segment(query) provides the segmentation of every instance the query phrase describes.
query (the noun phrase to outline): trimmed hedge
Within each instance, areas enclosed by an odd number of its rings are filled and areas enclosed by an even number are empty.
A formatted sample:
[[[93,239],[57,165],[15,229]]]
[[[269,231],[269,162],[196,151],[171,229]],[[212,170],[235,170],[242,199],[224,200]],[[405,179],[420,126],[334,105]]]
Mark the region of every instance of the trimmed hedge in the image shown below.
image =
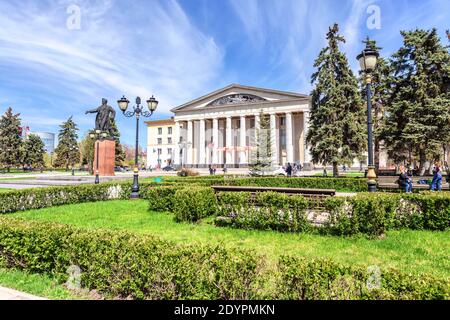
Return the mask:
[[[81,287],[97,290],[108,297],[143,299],[448,299],[450,295],[450,283],[448,279],[439,279],[426,274],[410,275],[394,270],[382,270],[380,280],[381,287],[372,289],[366,285],[373,275],[366,268],[354,266],[348,267],[325,260],[308,260],[283,256],[276,265],[268,269],[265,259],[251,251],[220,246],[194,245],[180,245],[150,236],[133,234],[121,231],[91,230],[77,228],[67,225],[0,217],[0,262],[8,267],[19,268],[30,272],[51,274],[61,282],[68,280],[68,268],[75,265],[81,269]]]
[[[128,197],[131,191],[131,185],[121,184],[98,184],[96,185],[85,185],[57,187],[41,188],[18,190],[0,193],[0,213],[9,213],[19,211],[43,208],[60,205],[116,199],[124,199]]]
[[[62,282],[68,279],[67,267],[76,266],[81,269],[81,282],[84,287],[97,290],[112,297],[142,299],[250,299],[255,291],[252,287],[256,282],[257,271],[256,267],[257,259],[253,253],[241,250],[225,249],[219,246],[187,245],[181,246],[149,236],[137,235],[125,232],[80,229],[64,225],[0,217],[0,257],[7,267],[17,267],[31,272],[51,274]]]
[[[10,213],[18,211],[23,211],[27,210],[45,208],[53,206],[99,201],[123,199],[129,199],[131,192],[131,182],[122,182],[120,183],[84,184],[76,186],[64,186],[15,190],[0,193],[0,214]],[[153,195],[153,187],[167,186],[171,185],[175,187],[175,183],[171,182],[159,183],[147,182],[140,184],[140,196],[144,199],[150,199]]]
[[[159,187],[155,187],[151,188],[147,191],[146,196],[149,202],[149,210],[160,212],[168,211],[173,212],[175,208],[174,202],[175,196],[176,191],[182,187],[170,186],[161,186]]]
[[[288,196],[284,194],[273,192],[266,192],[256,193],[256,198],[247,192],[221,192],[216,196],[210,187],[177,187],[175,194],[167,190],[175,187],[164,187],[154,188],[152,192],[158,196],[158,200],[151,200],[151,207],[161,211],[174,211],[178,221],[189,221],[193,222],[207,216],[214,215],[218,216],[215,220],[216,225],[248,229],[273,230],[295,232],[318,230],[323,233],[338,235],[350,235],[363,234],[375,237],[383,234],[388,230],[406,228],[420,230],[446,230],[450,228],[450,194],[429,192],[414,194],[361,193],[354,197],[331,197],[319,203],[314,200],[307,200],[301,196]],[[322,226],[314,220],[314,214],[321,214]]]
[[[333,189],[340,191],[362,192],[367,190],[367,180],[362,178],[347,178],[317,177],[256,177],[246,178],[244,177],[230,178],[226,176],[207,176],[205,177],[196,177],[176,178],[174,177],[166,178],[166,181],[181,183],[193,183],[206,186],[217,185],[242,186],[280,187],[304,188],[321,189]]]
[[[338,235],[366,234],[375,236],[383,234],[386,230],[406,228],[420,230],[436,230],[443,231],[450,228],[450,196],[442,193],[437,193],[427,192],[418,194],[359,194],[355,197],[341,198],[336,197],[327,199],[324,204],[326,209],[330,214],[325,230]]]
[[[419,276],[400,272],[396,270],[379,270],[358,266],[345,266],[325,259],[309,260],[285,256],[280,259],[279,264],[280,279],[277,283],[277,298],[295,300],[317,300],[340,299],[351,300],[355,299],[412,300],[448,299],[450,292],[450,283],[448,279],[440,281],[433,277],[425,274]]]
[[[237,228],[296,232],[309,230],[311,226],[307,219],[306,210],[308,203],[306,199],[302,196],[287,196],[289,195],[273,192],[265,192],[257,193],[254,199],[249,192],[222,192],[218,194],[218,215],[221,215],[215,221],[216,225],[223,226],[231,226]]]
[[[191,187],[178,188],[173,196],[173,205],[176,221],[182,221],[195,222],[201,219],[214,214],[216,212],[217,202],[213,188],[207,187],[191,186]]]

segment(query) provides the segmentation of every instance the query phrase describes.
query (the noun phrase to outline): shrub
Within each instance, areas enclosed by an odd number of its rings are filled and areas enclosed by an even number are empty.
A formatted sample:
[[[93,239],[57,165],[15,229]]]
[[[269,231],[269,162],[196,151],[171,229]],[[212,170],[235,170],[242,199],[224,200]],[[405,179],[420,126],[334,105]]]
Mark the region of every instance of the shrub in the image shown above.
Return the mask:
[[[0,213],[7,213],[26,210],[35,209],[67,204],[98,201],[128,198],[131,189],[131,185],[119,184],[100,184],[96,185],[84,185],[74,186],[56,187],[29,189],[0,193]]]
[[[158,211],[160,212],[167,211],[171,212],[174,211],[174,204],[173,206],[175,193],[180,187],[170,186],[161,186],[159,187],[154,187],[148,190],[146,196],[149,202],[149,209],[153,211]]]
[[[182,221],[195,222],[201,219],[214,214],[216,211],[217,206],[216,199],[213,189],[208,187],[191,186],[193,187],[186,187],[176,190],[173,200],[173,205],[176,221]]]
[[[253,198],[251,194],[247,192],[220,192],[218,198],[219,209],[218,211],[221,216],[215,220],[216,225],[223,226],[227,225],[239,228],[250,229],[287,231],[304,231],[310,228],[306,215],[307,202],[303,196],[289,196],[285,194],[273,192],[260,192]]]
[[[422,300],[427,299],[449,299],[450,284],[448,280],[437,279],[431,276],[423,274],[419,276],[407,274],[392,269],[380,271],[380,275],[368,268],[359,266],[346,266],[324,259],[308,260],[284,256],[279,260],[279,268],[280,276],[277,282],[276,299],[300,300],[335,299],[387,299],[404,300],[417,299]]]
[[[339,235],[367,234],[371,236],[377,236],[383,234],[386,230],[406,228],[412,229],[447,230],[450,226],[450,195],[439,193],[403,194],[366,194],[362,193],[354,197],[344,198],[329,198],[324,202],[325,210],[331,213],[323,231]]]
[[[333,189],[340,191],[362,192],[367,190],[367,180],[360,178],[340,178],[308,177],[242,177],[235,177],[231,178],[222,176],[202,176],[200,177],[188,177],[184,178],[174,177],[170,177],[166,178],[167,181],[189,183],[201,185],[205,186],[218,185],[243,186],[281,187],[303,188],[324,189]]]
[[[62,282],[68,280],[67,268],[74,265],[81,269],[81,284],[86,287],[114,297],[142,299],[252,299],[255,290],[252,286],[256,283],[258,257],[249,251],[228,249],[219,246],[187,245],[181,246],[152,237],[115,231],[77,229],[70,226],[0,217],[0,258],[6,260],[7,267],[16,267],[32,272],[51,274]]]
[[[0,217],[0,260],[8,267],[19,268],[30,272],[51,274],[62,283],[68,280],[68,268],[75,266],[81,269],[81,286],[90,289],[95,289],[108,297],[143,299],[348,299],[449,299],[449,279],[438,279],[426,274],[412,275],[393,270],[381,270],[379,288],[370,289],[366,283],[377,285],[372,272],[363,266],[346,266],[322,259],[312,260],[282,256],[277,265],[267,269],[265,259],[251,251],[220,246],[197,245],[180,245],[150,236],[117,231],[80,229],[67,225]]]

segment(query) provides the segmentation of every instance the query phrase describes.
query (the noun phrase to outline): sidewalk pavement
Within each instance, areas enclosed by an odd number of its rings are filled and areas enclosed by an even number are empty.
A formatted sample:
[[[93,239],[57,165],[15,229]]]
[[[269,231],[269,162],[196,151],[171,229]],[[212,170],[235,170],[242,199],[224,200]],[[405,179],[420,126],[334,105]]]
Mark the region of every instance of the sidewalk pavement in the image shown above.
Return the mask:
[[[21,292],[16,290],[3,287],[0,286],[0,300],[47,300],[47,299],[29,294]]]

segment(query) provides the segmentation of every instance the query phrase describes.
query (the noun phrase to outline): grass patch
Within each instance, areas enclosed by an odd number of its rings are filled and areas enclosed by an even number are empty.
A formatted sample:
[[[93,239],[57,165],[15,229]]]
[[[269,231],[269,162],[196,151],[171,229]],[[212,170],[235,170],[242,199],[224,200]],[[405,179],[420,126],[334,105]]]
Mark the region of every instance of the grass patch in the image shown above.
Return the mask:
[[[81,299],[82,297],[74,294],[68,289],[62,285],[57,283],[57,281],[48,276],[40,274],[32,274],[21,270],[0,268],[0,285],[9,288],[28,293],[34,295],[54,300]]]
[[[0,188],[0,193],[2,192],[6,192],[11,191],[14,189],[8,188]]]
[[[127,230],[138,233],[156,235],[161,238],[181,243],[190,243],[197,242],[213,244],[220,243],[226,246],[253,249],[259,253],[267,256],[271,262],[275,262],[281,254],[286,254],[299,257],[318,258],[330,258],[338,262],[349,264],[377,265],[381,268],[393,267],[406,272],[417,273],[426,272],[441,277],[450,277],[450,265],[447,254],[450,250],[450,232],[415,231],[411,230],[389,231],[384,240],[372,240],[362,237],[337,237],[308,234],[296,234],[267,231],[250,231],[215,227],[212,223],[212,218],[206,219],[196,224],[180,223],[174,222],[172,214],[151,212],[147,211],[148,203],[144,200],[133,201],[125,200],[114,201],[89,203],[62,206],[16,213],[10,216],[31,219],[60,222],[86,228],[105,228],[119,230]]]

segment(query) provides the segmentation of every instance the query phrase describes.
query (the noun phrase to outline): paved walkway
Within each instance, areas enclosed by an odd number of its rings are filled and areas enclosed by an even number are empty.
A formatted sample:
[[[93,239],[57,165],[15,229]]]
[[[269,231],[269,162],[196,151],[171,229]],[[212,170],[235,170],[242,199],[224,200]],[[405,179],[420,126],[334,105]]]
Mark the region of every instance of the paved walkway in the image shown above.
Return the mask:
[[[3,287],[0,286],[0,300],[47,300],[47,299],[39,297],[29,294],[25,293],[15,290]]]

